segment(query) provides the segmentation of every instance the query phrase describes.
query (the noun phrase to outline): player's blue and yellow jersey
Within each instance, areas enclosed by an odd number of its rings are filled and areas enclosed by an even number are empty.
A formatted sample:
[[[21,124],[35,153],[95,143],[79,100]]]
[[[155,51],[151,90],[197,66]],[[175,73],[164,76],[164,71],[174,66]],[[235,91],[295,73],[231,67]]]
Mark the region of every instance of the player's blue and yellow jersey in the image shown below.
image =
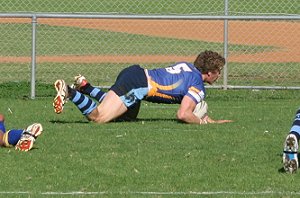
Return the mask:
[[[193,99],[197,104],[205,98],[205,89],[201,73],[193,64],[184,62],[180,62],[169,67],[150,70],[148,70],[149,79],[148,79],[150,86],[150,90],[144,100],[157,103],[180,103],[185,95],[189,96],[192,100]]]
[[[4,121],[0,121],[0,131],[4,133],[6,132],[6,127],[5,129]]]

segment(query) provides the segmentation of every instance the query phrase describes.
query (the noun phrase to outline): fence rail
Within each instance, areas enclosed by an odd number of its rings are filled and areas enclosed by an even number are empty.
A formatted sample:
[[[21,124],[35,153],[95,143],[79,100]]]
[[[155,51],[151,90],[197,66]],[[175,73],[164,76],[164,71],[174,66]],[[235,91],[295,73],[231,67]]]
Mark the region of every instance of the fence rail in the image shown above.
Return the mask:
[[[196,15],[198,16],[192,15],[144,15],[112,14],[75,14],[53,13],[36,13],[32,14],[26,13],[0,13],[0,18],[34,18],[32,17],[41,18],[73,18],[96,19],[139,19],[160,20],[158,19],[165,20],[300,20],[300,15],[256,15],[258,16],[252,15],[244,15],[236,16],[220,15],[216,16],[204,15]]]

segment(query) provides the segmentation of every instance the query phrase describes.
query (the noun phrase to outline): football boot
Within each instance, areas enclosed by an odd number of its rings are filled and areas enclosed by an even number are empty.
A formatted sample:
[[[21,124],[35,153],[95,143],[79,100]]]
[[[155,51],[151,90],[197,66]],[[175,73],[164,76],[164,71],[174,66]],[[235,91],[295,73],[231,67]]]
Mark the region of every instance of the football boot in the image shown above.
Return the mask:
[[[298,142],[296,136],[293,134],[289,134],[286,138],[284,143],[283,158],[283,166],[285,171],[289,173],[295,173],[297,170],[299,165],[298,160]]]
[[[42,134],[43,128],[41,124],[39,123],[34,123],[26,128],[23,132],[20,139],[15,146],[15,149],[20,151],[24,151],[26,152],[32,149],[33,145],[33,144],[37,138],[39,136]]]
[[[55,113],[59,114],[62,113],[65,103],[66,103],[68,98],[67,99],[68,90],[67,86],[64,80],[57,80],[54,84],[54,86],[56,90],[57,94],[53,101],[53,105]]]
[[[74,82],[71,86],[71,88],[78,90],[76,91],[81,91],[81,88],[85,86],[87,83],[88,85],[88,82],[84,76],[80,74],[74,77]]]

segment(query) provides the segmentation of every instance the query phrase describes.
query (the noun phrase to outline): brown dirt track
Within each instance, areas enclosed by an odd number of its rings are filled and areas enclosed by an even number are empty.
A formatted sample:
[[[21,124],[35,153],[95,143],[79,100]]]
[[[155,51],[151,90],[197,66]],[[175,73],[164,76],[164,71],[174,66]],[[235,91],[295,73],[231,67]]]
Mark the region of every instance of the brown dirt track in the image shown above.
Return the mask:
[[[261,46],[272,46],[276,49],[271,51],[249,54],[242,52],[238,54],[229,54],[229,62],[269,62],[273,63],[284,62],[300,62],[300,23],[296,22],[274,21],[267,22],[253,21],[242,22],[238,21],[229,21],[229,39],[230,44],[250,45]],[[198,40],[210,42],[218,42],[223,43],[223,21],[196,21],[172,20],[172,22],[164,20],[121,20],[107,19],[109,20],[99,19],[39,19],[37,23],[58,26],[74,26],[83,28],[96,29],[117,32],[121,32],[169,38],[176,38],[194,40]],[[106,62],[126,63],[130,62],[135,63],[145,63],[149,62],[153,63],[158,62],[191,61],[196,57],[192,56],[177,56],[173,55],[169,56],[164,55],[160,56],[147,55],[141,56],[124,56],[120,55],[116,56],[96,56],[41,56],[37,57],[37,62],[77,62],[81,63]],[[31,57],[0,57],[0,62],[18,62],[22,63],[31,61]],[[1,19],[0,23],[31,23],[31,19],[14,19],[9,18],[5,19]],[[185,30],[191,30],[191,26],[193,31],[182,31]],[[163,26],[168,28],[162,30]]]

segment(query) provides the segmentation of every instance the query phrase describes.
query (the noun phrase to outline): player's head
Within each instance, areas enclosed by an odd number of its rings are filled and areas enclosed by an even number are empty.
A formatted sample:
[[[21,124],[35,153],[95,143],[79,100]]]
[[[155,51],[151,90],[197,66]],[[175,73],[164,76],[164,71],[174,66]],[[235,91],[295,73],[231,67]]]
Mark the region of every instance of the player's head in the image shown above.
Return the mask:
[[[212,73],[218,72],[220,75],[220,73],[222,69],[225,64],[225,59],[219,54],[217,52],[209,51],[205,50],[207,51],[202,52],[199,54],[194,62],[194,66],[203,74],[207,74],[210,72],[214,72]]]

